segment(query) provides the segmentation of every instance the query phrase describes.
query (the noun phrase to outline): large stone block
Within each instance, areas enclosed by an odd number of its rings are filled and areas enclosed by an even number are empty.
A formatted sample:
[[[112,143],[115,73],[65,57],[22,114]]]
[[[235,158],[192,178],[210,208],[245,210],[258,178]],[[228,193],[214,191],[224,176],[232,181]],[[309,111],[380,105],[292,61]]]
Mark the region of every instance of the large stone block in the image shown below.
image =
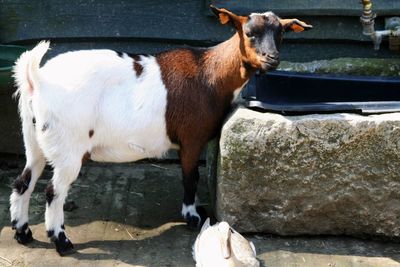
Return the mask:
[[[216,191],[216,215],[219,220],[224,220],[240,231],[274,233],[282,235],[321,234],[342,234],[360,236],[366,235],[396,237],[400,236],[400,113],[365,116],[353,114],[344,114],[289,116],[251,111],[240,107],[227,121],[223,128],[220,141],[220,153],[218,159]]]

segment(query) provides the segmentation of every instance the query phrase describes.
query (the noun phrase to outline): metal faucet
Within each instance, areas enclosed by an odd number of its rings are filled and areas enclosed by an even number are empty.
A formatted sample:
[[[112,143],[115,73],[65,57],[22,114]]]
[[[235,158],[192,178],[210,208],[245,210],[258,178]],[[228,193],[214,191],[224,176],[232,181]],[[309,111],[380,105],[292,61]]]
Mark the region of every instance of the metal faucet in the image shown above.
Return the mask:
[[[387,36],[400,38],[400,25],[397,25],[391,29],[388,29],[380,31],[375,31],[375,19],[377,15],[372,10],[372,0],[360,0],[363,5],[363,12],[360,18],[361,23],[363,27],[363,34],[370,37],[373,41],[375,50],[379,50],[383,37]]]

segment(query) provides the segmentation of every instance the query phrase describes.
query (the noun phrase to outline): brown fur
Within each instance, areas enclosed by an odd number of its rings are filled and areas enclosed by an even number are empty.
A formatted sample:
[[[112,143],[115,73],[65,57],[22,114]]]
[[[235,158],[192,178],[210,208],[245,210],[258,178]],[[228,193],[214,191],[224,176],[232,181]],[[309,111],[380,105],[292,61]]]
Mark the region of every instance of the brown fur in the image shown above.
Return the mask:
[[[52,181],[49,181],[49,182],[45,190],[46,199],[48,206],[49,204],[49,207],[52,202],[55,195],[54,191],[54,187]]]
[[[164,52],[155,56],[160,67],[162,79],[167,89],[166,126],[168,135],[171,141],[180,147],[179,154],[182,166],[184,191],[183,204],[188,205],[194,205],[196,190],[199,177],[197,163],[201,152],[206,143],[218,133],[224,119],[230,108],[235,90],[242,88],[258,68],[264,71],[275,68],[279,63],[278,47],[276,43],[282,33],[282,29],[277,16],[273,26],[264,15],[260,15],[261,19],[259,23],[249,25],[249,18],[236,15],[224,9],[211,8],[223,24],[230,23],[238,30],[232,38],[212,48],[206,49],[181,49]],[[254,36],[248,36],[244,30],[251,30],[259,25],[266,38],[254,40]],[[189,213],[183,215],[190,226],[200,226],[199,218]]]
[[[141,56],[136,54],[130,54],[129,57],[130,55],[133,59],[133,67],[135,71],[136,75],[136,77],[139,77],[142,73],[144,69],[142,65],[142,64],[138,63],[141,61]],[[143,56],[145,56],[144,54]]]
[[[82,164],[89,160],[91,156],[89,152],[87,152],[83,155],[82,160]]]
[[[235,90],[242,87],[255,70],[243,64],[243,56],[240,49],[241,39],[239,34],[235,34],[231,39],[211,49],[182,49],[165,52],[155,56],[160,67],[162,79],[167,89],[166,126],[168,136],[172,142],[178,144],[180,148],[179,152],[182,168],[184,190],[183,205],[194,205],[199,177],[198,166],[198,159],[203,148],[208,141],[218,134],[224,119],[230,108]],[[188,213],[184,215],[189,227],[199,227],[202,221],[197,217]],[[207,216],[199,208],[195,208],[203,220]]]
[[[236,33],[231,39],[211,49],[184,49],[165,52],[156,56],[160,67],[163,81],[168,91],[166,117],[167,133],[172,142],[179,144],[184,177],[191,174],[196,166],[201,151],[207,141],[216,136],[229,109],[233,98],[233,92],[244,85],[255,70],[246,68],[243,64],[240,48],[241,38]]]
[[[234,49],[228,44],[224,44],[214,50],[192,50],[188,49],[171,51],[163,53],[157,56],[157,60],[160,66],[163,81],[168,91],[167,100],[166,120],[167,124],[167,132],[172,141],[182,146],[187,143],[198,142],[202,145],[215,135],[223,118],[230,106],[233,96],[234,90],[241,86],[247,81],[246,77],[242,78],[240,72],[241,65],[240,60],[239,50],[235,51],[236,56],[223,49],[227,48],[231,51]],[[217,50],[226,51],[217,58],[213,57],[214,54],[219,54]]]
[[[29,186],[31,179],[31,171],[29,168],[25,168],[27,169],[24,169],[21,175],[17,177],[13,184],[14,189],[21,195],[29,188]]]
[[[134,63],[134,69],[136,73],[137,78],[138,77],[142,74],[143,70],[143,66],[139,63],[136,61]]]
[[[243,65],[244,59],[241,49],[242,41],[239,33],[236,33],[231,39],[207,51],[204,55],[204,72],[203,79],[209,80],[209,83],[217,88],[217,91],[223,92],[228,95],[233,95],[234,90],[242,86],[249,78],[249,76],[254,72]]]

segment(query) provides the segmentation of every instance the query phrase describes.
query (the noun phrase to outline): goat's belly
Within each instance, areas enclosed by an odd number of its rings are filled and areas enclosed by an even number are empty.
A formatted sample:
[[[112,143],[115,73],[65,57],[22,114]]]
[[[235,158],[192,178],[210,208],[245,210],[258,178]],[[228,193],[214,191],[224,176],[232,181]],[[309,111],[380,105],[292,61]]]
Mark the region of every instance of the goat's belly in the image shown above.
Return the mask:
[[[165,146],[157,148],[149,148],[139,144],[133,142],[129,142],[123,146],[95,147],[91,151],[90,155],[91,160],[99,162],[131,162],[146,158],[160,158],[164,156],[170,147]]]
[[[91,157],[90,155],[91,160],[99,162],[116,162],[114,163],[123,162],[131,162],[146,158],[148,157],[144,153],[133,151],[128,150],[130,149],[100,147],[102,148],[95,148],[92,150]]]

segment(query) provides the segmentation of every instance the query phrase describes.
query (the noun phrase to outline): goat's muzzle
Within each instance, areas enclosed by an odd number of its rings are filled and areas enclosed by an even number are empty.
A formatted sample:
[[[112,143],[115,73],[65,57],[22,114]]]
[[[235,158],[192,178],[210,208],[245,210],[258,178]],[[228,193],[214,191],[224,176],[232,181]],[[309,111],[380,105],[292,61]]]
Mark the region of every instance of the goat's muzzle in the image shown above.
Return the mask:
[[[264,71],[273,70],[277,68],[280,62],[279,53],[273,53],[269,54],[263,53],[263,55],[260,59],[261,63],[261,70]]]
[[[279,66],[280,62],[280,60],[278,59],[269,59],[265,60],[261,60],[261,70],[265,72],[265,71],[274,70]]]

